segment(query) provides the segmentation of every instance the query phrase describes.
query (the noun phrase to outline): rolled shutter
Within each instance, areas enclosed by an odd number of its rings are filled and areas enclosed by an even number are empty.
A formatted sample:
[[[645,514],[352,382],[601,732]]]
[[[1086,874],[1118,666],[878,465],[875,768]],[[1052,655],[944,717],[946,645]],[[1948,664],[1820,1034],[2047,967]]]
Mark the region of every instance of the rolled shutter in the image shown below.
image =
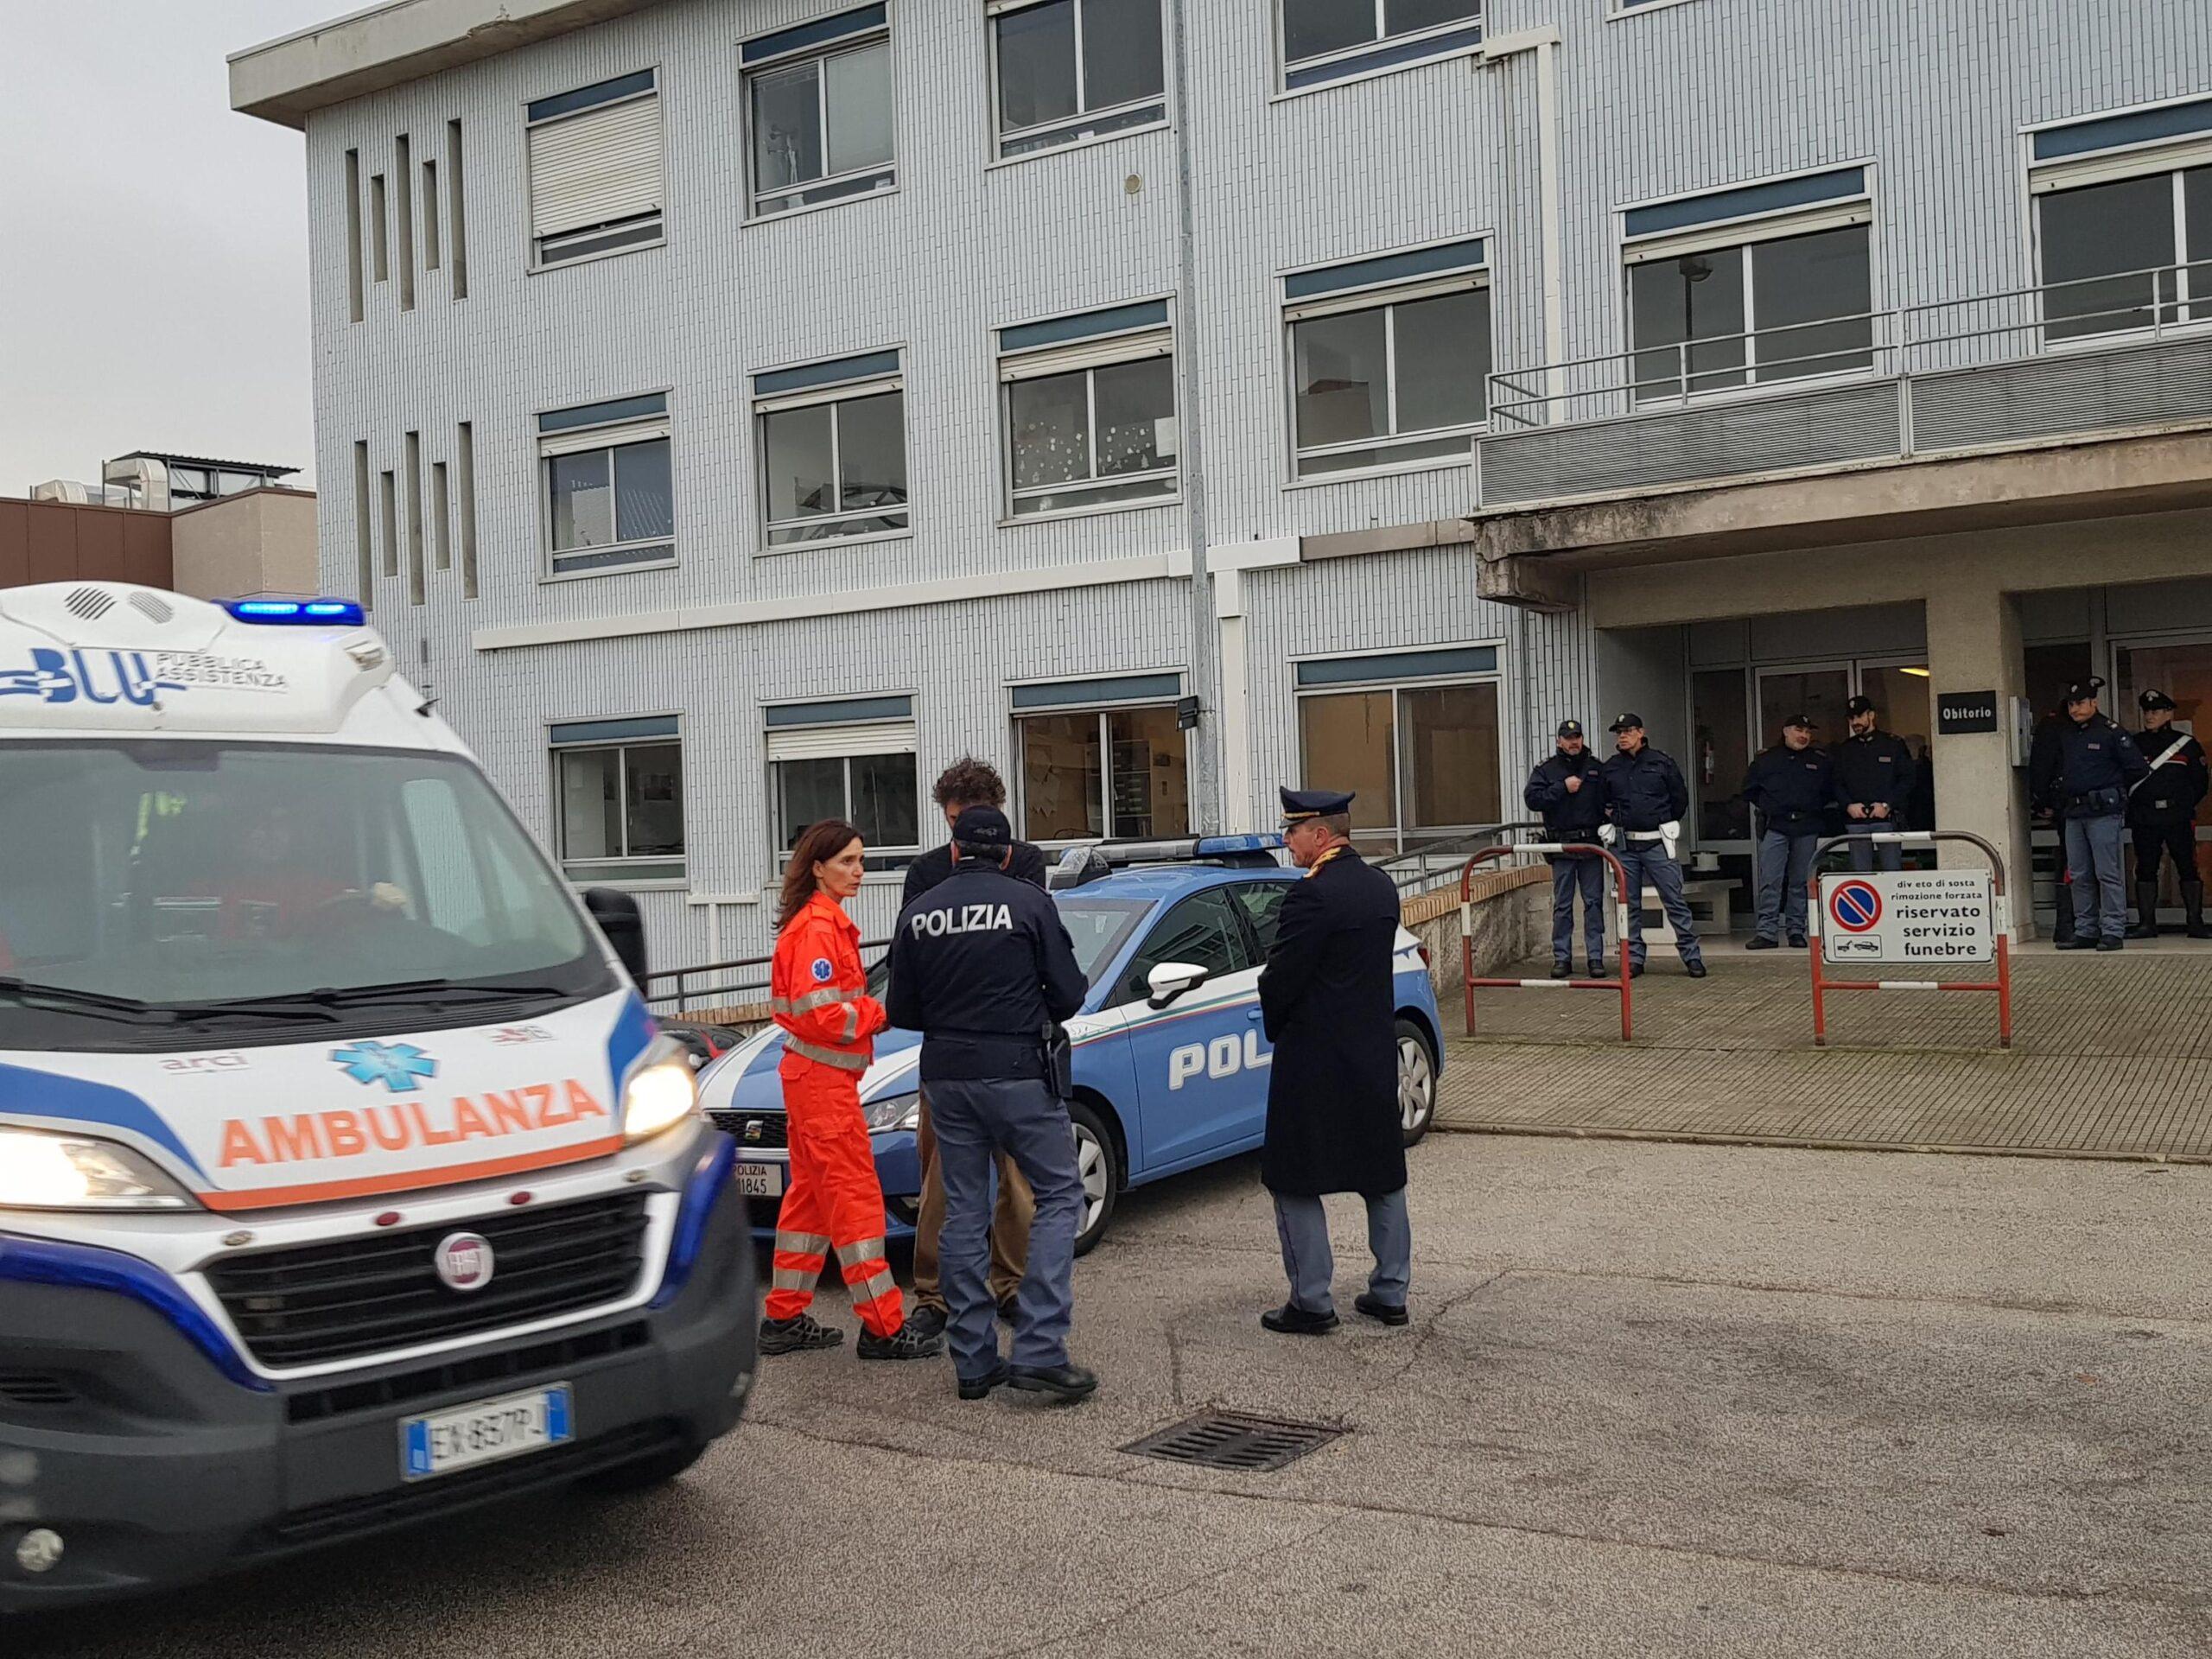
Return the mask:
[[[911,720],[858,724],[810,726],[770,730],[767,735],[767,757],[770,762],[918,752],[915,722]]]
[[[532,235],[540,238],[583,228],[632,219],[658,211],[663,207],[663,151],[658,96],[655,93],[535,126],[528,130]]]

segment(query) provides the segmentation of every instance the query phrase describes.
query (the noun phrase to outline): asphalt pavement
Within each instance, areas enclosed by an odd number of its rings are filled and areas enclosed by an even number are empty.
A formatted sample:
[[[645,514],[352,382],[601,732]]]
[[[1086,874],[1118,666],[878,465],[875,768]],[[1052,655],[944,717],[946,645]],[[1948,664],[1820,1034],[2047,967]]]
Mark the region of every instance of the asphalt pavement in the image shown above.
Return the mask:
[[[769,1361],[747,1422],[677,1486],[633,1498],[548,1500],[154,1599],[5,1632],[9,1657],[567,1659],[567,1656],[1266,1655],[2178,1655],[2212,1652],[2212,1168],[1440,1135],[1413,1154],[1415,1321],[1395,1332],[1355,1319],[1325,1339],[1270,1337],[1255,1318],[1281,1292],[1270,1218],[1250,1160],[1132,1195],[1105,1244],[1078,1266],[1077,1348],[1105,1383],[1086,1406],[956,1401],[948,1365],[863,1366],[845,1351]],[[1226,1473],[1138,1459],[1118,1448],[1208,1406],[1335,1425],[1350,1432],[1276,1473]],[[1347,1316],[1361,1252],[1357,1200],[1332,1201]]]

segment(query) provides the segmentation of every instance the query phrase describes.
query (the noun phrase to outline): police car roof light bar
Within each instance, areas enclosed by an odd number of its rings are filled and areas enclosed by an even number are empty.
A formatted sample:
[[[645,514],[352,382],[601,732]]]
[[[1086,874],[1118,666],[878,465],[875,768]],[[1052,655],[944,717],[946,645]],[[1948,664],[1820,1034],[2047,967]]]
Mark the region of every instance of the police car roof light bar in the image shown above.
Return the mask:
[[[1048,885],[1055,889],[1079,886],[1104,876],[1115,869],[1141,864],[1202,862],[1237,867],[1269,867],[1280,862],[1272,855],[1284,844],[1280,834],[1265,832],[1165,839],[1096,842],[1069,848],[1064,851],[1051,873]]]
[[[219,601],[222,608],[237,621],[264,626],[360,626],[365,623],[365,613],[359,602],[342,599],[321,597],[309,599],[234,599]]]

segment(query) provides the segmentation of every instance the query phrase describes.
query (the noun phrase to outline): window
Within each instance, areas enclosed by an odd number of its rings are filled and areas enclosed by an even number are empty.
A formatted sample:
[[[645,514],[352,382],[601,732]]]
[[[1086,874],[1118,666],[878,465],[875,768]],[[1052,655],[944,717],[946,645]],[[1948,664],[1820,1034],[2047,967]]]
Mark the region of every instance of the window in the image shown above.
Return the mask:
[[[1166,121],[1160,0],[995,0],[991,10],[999,153],[1003,157],[1023,156]]]
[[[364,290],[363,277],[364,238],[361,200],[361,177],[359,149],[350,149],[345,152],[345,184],[346,213],[348,314],[351,321],[357,323],[364,321]]]
[[[661,117],[655,71],[648,69],[529,104],[527,143],[534,264],[539,268],[660,242],[664,236],[664,187]],[[456,148],[453,185],[457,199],[461,185]],[[455,232],[457,262],[461,232],[457,220]]]
[[[895,183],[894,86],[886,5],[877,3],[747,41],[741,49],[751,135],[751,213],[762,217],[893,188]]]
[[[388,211],[385,175],[379,174],[372,176],[370,182],[371,238],[373,273],[376,282],[382,283],[388,280],[389,264]]]
[[[1240,884],[1229,889],[1251,929],[1257,945],[1261,959],[1271,950],[1280,923],[1281,907],[1291,884],[1281,880]]]
[[[1178,440],[1172,338],[1165,301],[1000,330],[1000,378],[1004,388],[1009,500],[1013,517],[1098,507],[1146,504],[1173,496],[1178,487]]]
[[[441,265],[440,211],[436,161],[427,158],[422,164],[422,198],[423,201],[424,264],[426,270],[436,270]]]
[[[467,296],[467,268],[466,238],[466,209],[463,175],[462,124],[455,118],[448,124],[448,184],[452,264],[453,299],[459,301]]]
[[[410,137],[402,134],[396,141],[396,159],[392,176],[396,191],[395,215],[397,237],[399,304],[402,310],[411,310],[415,305],[415,226],[413,200],[413,179]]]
[[[753,381],[761,461],[765,544],[772,550],[859,537],[906,532],[910,528],[902,382],[898,352],[892,351],[754,375]]]
[[[1497,655],[1494,647],[1463,647],[1299,663],[1295,667],[1306,785],[1357,791],[1351,811],[1353,840],[1365,852],[1395,853],[1502,822],[1498,690],[1495,676]]]
[[[1187,963],[1205,969],[1212,978],[1251,969],[1254,965],[1230,899],[1218,887],[1195,893],[1170,909],[1134,954],[1124,983],[1123,1001],[1147,995],[1149,974],[1155,967],[1170,963]]]
[[[476,511],[473,452],[473,423],[461,422],[456,428],[455,471],[459,499],[458,509],[464,597],[475,598],[479,594],[477,555]],[[455,273],[458,277],[460,267],[456,262]]]
[[[1865,169],[1854,168],[1631,210],[1624,216],[1635,400],[1647,402],[1871,369],[1873,364],[1871,220]]]
[[[1293,275],[1284,280],[1293,373],[1295,467],[1300,478],[1446,457],[1465,461],[1469,436],[1485,419],[1486,379],[1491,366],[1491,306],[1482,241],[1475,240]]]
[[[1482,0],[1280,0],[1286,89],[1298,90],[1471,49],[1481,42]]]
[[[567,576],[674,561],[671,428],[665,394],[653,394],[540,414],[537,417],[546,542],[550,575]]]
[[[575,883],[680,881],[685,877],[682,753],[677,717],[667,715],[563,723],[552,728],[558,855],[565,874]]]
[[[1179,674],[1167,673],[1014,687],[1012,696],[1017,727],[1024,839],[1042,842],[1181,836],[1190,831],[1186,742],[1175,705],[1182,690]]]
[[[869,870],[900,868],[920,851],[920,797],[917,758],[918,742],[910,696],[889,696],[769,706],[766,710],[766,743],[779,861],[809,825],[826,818],[844,818],[857,826],[867,845]]]
[[[357,589],[365,607],[372,605],[374,588],[373,528],[370,492],[370,464],[367,442],[356,440],[353,445],[353,499],[355,526]]]
[[[2212,320],[2212,99],[2038,131],[2031,140],[2037,165],[2031,186],[2036,199],[2038,260],[2046,334],[2055,341]]]

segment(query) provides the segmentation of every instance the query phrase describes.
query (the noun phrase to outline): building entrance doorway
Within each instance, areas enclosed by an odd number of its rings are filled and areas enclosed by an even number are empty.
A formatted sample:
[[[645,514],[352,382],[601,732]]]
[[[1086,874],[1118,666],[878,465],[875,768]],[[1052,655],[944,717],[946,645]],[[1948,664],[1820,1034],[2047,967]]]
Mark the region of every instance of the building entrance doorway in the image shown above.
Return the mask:
[[[2140,731],[2143,722],[2137,699],[2146,688],[2162,690],[2178,704],[2173,730],[2188,729],[2204,741],[2206,723],[2212,721],[2212,636],[2200,635],[2117,642],[2113,645],[2113,701],[2105,712],[2132,731]],[[2200,803],[2196,829],[2196,861],[2200,881],[2212,874],[2212,808]],[[2177,919],[2179,897],[2174,875],[2162,865],[2160,900],[2163,919]]]
[[[1854,696],[1866,696],[1876,705],[1883,728],[1904,740],[1916,759],[1916,784],[1904,821],[1910,829],[1934,829],[1933,786],[1929,760],[1932,725],[1929,671],[1924,663],[1907,658],[1853,658],[1823,664],[1783,664],[1757,670],[1757,727],[1752,744],[1754,753],[1780,741],[1782,721],[1802,712],[1816,722],[1815,741],[1833,748],[1849,736],[1848,704]]]

